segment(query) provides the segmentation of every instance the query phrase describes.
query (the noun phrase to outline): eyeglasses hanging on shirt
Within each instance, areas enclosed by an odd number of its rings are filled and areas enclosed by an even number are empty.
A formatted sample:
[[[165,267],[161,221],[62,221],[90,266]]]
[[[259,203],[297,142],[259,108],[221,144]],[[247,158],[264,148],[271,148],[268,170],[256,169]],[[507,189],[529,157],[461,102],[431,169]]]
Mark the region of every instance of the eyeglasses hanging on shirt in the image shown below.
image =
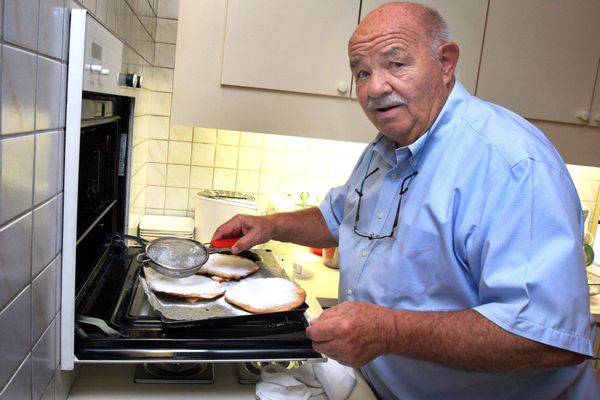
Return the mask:
[[[355,187],[355,191],[358,195],[358,202],[354,225],[354,233],[359,236],[367,238],[371,240],[389,238],[393,238],[399,219],[403,195],[407,192],[413,180],[418,174],[417,168],[419,164],[424,151],[430,136],[430,129],[425,133],[426,137],[422,148],[420,149],[417,161],[414,166],[411,163],[412,172],[407,176],[403,180],[400,187],[398,203],[396,213],[390,234],[384,235],[380,235],[373,233],[362,233],[358,227],[360,215],[361,200],[364,194],[364,189],[365,181],[379,170],[379,167],[368,173],[375,152],[373,149],[366,170],[365,175],[362,181],[359,189]]]

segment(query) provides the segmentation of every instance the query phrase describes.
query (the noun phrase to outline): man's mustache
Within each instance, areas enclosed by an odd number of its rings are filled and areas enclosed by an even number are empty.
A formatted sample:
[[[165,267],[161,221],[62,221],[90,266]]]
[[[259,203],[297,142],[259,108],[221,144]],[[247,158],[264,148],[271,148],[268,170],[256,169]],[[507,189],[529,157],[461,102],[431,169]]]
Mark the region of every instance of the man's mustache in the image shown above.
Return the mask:
[[[375,98],[369,97],[367,103],[367,109],[370,111],[374,111],[378,109],[387,108],[395,106],[402,106],[408,104],[404,97],[397,93],[391,93],[391,94],[380,97]]]

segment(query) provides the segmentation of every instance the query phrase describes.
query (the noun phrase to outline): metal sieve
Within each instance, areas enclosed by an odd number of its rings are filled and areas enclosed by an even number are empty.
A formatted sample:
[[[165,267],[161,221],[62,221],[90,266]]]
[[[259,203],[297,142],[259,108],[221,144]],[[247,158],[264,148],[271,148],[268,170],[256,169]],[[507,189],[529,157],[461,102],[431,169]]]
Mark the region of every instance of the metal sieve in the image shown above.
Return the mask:
[[[139,262],[146,264],[158,272],[167,276],[178,278],[184,278],[192,275],[200,269],[207,261],[211,253],[226,251],[232,245],[240,238],[232,238],[217,242],[211,242],[211,246],[206,246],[199,242],[191,239],[174,237],[160,237],[145,245],[145,253],[142,253],[137,256]]]

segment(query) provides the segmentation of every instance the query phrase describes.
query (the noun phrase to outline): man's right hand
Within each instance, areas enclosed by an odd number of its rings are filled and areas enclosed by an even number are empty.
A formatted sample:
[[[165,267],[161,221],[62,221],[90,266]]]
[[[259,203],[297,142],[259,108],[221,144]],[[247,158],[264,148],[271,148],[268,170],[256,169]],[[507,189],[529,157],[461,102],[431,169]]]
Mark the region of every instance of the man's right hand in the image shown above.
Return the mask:
[[[233,255],[259,244],[264,243],[272,239],[283,242],[290,242],[305,246],[323,248],[337,246],[337,242],[331,235],[320,211],[317,207],[310,207],[292,212],[279,213],[263,216],[258,216],[239,214],[217,228],[211,240],[239,237],[241,238],[231,248]]]
[[[236,237],[241,237],[232,247],[230,252],[237,254],[254,246],[268,241],[272,238],[273,232],[273,222],[271,216],[255,216],[242,214],[238,214],[217,228],[213,235],[212,240]]]

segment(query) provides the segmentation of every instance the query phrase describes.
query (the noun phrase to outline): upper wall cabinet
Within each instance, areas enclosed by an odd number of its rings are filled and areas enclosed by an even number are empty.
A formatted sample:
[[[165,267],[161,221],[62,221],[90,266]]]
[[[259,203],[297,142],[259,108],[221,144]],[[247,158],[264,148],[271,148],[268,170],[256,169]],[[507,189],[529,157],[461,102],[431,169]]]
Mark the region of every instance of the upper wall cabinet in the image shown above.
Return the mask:
[[[495,102],[513,110],[527,118],[542,120],[593,125],[598,126],[600,122],[594,122],[595,114],[600,114],[600,105],[595,103],[595,112],[591,112],[594,90],[600,91],[595,85],[600,55],[600,25],[597,20],[600,15],[600,0],[549,1],[545,0],[490,0],[489,12],[476,94],[485,99]]]
[[[361,142],[369,142],[377,133],[362,111],[358,102],[349,98],[349,90],[339,83],[344,82],[350,85],[350,72],[347,56],[347,41],[358,21],[358,1],[338,0],[269,1],[265,0],[180,0],[171,122],[175,124],[245,131],[314,137]]]
[[[488,0],[421,0],[418,2],[435,9],[443,16],[449,27],[451,40],[456,41],[460,48],[459,62],[456,71],[456,76],[470,93],[475,93],[482,44],[484,32]],[[362,0],[361,19],[378,6],[387,2],[382,0]]]
[[[357,24],[359,11],[359,0],[307,0],[299,1],[263,0],[228,0],[227,16],[221,84],[229,85],[333,96],[348,96],[351,83],[351,75],[348,64],[347,51],[347,42]]]
[[[292,1],[270,0],[180,0],[171,122],[175,124],[364,142],[370,141],[378,133],[362,111],[357,101],[351,97],[351,77],[347,54],[347,43],[359,20],[359,15],[364,15],[382,2],[371,0],[357,0],[312,0]],[[468,89],[474,91],[488,0],[426,0],[425,3],[439,9],[448,21],[452,36],[462,45],[457,75]]]

